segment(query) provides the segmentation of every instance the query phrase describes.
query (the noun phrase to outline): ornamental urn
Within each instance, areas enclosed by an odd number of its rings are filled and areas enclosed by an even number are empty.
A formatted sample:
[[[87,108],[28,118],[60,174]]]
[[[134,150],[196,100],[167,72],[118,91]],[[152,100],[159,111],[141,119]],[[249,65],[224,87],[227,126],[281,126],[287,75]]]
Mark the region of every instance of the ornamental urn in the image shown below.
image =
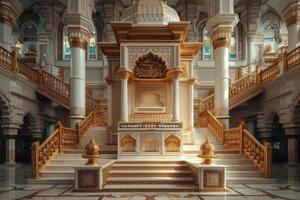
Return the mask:
[[[89,143],[85,146],[85,155],[81,156],[84,158],[86,158],[89,160],[84,164],[87,165],[98,165],[98,160],[100,156],[100,148],[97,144],[94,139],[91,139]]]
[[[208,139],[207,137],[206,140],[200,147],[200,154],[197,156],[204,159],[203,160],[202,164],[206,164],[208,165],[212,164],[213,160],[213,158],[217,158],[218,156],[214,154],[215,148],[214,146]]]

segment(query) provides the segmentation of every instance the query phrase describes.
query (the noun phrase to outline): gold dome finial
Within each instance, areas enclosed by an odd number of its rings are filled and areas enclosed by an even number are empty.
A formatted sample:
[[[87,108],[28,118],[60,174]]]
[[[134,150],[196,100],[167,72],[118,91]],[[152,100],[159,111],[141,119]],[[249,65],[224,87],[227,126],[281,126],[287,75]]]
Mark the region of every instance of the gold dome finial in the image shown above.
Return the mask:
[[[91,139],[89,143],[85,146],[85,155],[81,156],[88,159],[88,162],[87,160],[86,165],[98,165],[98,159],[100,156],[100,148],[97,144],[94,139]]]
[[[205,141],[200,147],[200,151],[203,152],[199,154],[198,157],[200,157],[204,159],[203,163],[201,164],[212,164],[213,160],[211,159],[218,157],[215,153],[214,154],[215,148],[214,146],[208,139],[207,137]]]

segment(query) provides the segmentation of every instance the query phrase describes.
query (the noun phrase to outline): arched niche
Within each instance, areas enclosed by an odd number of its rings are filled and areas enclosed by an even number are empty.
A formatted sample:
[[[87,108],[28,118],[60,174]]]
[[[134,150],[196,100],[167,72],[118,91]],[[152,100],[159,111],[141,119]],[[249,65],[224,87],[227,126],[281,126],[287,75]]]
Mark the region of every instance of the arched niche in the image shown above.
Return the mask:
[[[121,151],[124,152],[136,152],[136,139],[132,136],[130,134],[127,134],[123,135],[120,141],[121,141]]]
[[[172,134],[173,135],[169,135],[165,140],[165,151],[168,152],[180,152],[180,146],[181,142],[179,138],[176,135]]]

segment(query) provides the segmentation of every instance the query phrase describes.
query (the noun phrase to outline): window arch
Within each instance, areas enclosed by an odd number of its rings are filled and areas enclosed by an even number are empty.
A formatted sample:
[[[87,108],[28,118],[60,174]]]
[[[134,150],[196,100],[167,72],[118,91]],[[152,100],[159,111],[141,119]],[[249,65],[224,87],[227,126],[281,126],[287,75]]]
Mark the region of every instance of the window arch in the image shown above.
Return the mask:
[[[37,33],[37,29],[34,23],[25,23],[23,27],[23,47],[24,55],[27,56],[36,56],[36,51]]]
[[[277,47],[277,36],[276,38],[277,32],[277,27],[270,23],[266,25],[263,30],[264,36],[264,53],[272,53],[276,51]]]
[[[62,47],[62,57],[61,55],[62,60],[70,60],[71,58],[71,50],[70,46],[68,33],[67,28],[65,25],[62,30],[62,41],[61,39]],[[87,48],[87,59],[90,60],[97,60],[97,36],[96,32],[93,32],[90,37]],[[60,55],[59,56],[60,58]]]
[[[63,37],[62,35],[63,41],[62,40],[63,46],[63,60],[70,60],[71,58],[71,50],[69,40],[68,33],[66,29],[66,27],[64,27],[63,30]]]
[[[237,29],[235,28],[234,32],[232,34],[230,43],[229,52],[229,60],[237,60],[238,58],[238,38]]]
[[[203,41],[203,47],[202,52],[203,50],[202,56],[203,60],[211,60],[212,58],[212,44],[210,36],[208,32],[204,27],[203,29],[202,35]]]

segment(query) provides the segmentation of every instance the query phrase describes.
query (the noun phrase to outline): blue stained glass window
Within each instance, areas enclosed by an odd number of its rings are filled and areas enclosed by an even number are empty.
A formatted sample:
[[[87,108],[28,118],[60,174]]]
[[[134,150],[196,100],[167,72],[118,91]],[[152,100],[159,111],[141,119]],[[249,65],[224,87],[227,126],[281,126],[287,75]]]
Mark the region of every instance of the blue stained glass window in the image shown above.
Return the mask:
[[[211,50],[211,39],[209,34],[207,30],[204,29],[203,34],[203,60],[210,60],[211,58],[212,51]]]
[[[69,32],[65,31],[63,33],[63,59],[66,60],[70,60],[71,58],[71,51],[69,41],[68,33]]]
[[[97,45],[96,41],[96,37],[97,36],[93,35],[90,37],[89,48],[89,59],[94,60],[98,59],[97,58],[97,49],[96,45]]]
[[[237,44],[236,31],[234,31],[231,37],[229,52],[229,59],[232,60],[237,60],[238,56],[237,58]]]

